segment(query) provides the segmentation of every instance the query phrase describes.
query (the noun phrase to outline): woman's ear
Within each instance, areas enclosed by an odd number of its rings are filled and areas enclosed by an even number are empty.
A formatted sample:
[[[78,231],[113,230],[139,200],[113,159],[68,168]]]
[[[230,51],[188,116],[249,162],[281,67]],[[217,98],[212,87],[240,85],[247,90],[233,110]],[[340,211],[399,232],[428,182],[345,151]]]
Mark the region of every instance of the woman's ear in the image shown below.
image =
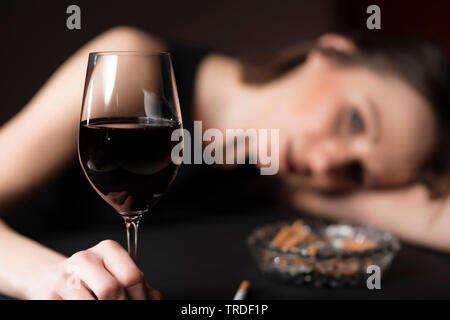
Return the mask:
[[[340,52],[347,53],[351,54],[357,51],[357,47],[352,41],[345,37],[338,34],[332,33],[328,33],[319,37],[316,41],[316,46],[323,49],[332,49]],[[324,60],[324,56],[317,50],[313,49],[308,55],[308,61],[313,62],[320,62]]]

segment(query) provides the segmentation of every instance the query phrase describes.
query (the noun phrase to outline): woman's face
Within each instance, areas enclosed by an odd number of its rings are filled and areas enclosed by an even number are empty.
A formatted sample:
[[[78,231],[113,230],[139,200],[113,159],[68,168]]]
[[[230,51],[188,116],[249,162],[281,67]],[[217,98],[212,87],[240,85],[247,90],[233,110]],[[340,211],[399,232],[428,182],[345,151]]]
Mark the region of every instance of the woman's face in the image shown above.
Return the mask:
[[[379,73],[363,66],[340,66],[323,57],[308,60],[305,65],[295,70],[277,85],[284,92],[282,104],[287,108],[276,108],[279,116],[273,126],[280,128],[280,171],[296,184],[323,191],[336,191],[360,185],[367,187],[383,187],[405,184],[414,178],[419,167],[424,163],[434,144],[436,127],[434,116],[431,108],[427,101],[403,80],[391,73]]]

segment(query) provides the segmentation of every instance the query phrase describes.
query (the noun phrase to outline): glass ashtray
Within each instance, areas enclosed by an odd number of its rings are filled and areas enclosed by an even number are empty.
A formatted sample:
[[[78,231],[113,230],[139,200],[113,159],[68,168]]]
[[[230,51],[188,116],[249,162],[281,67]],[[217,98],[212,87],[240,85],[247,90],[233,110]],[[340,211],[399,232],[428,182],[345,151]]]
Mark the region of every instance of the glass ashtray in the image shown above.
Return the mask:
[[[247,238],[247,244],[253,258],[262,272],[273,278],[298,285],[310,285],[316,287],[327,287],[358,286],[364,284],[373,271],[368,272],[368,267],[373,265],[378,266],[382,276],[388,269],[395,255],[400,248],[400,244],[396,237],[388,233],[369,226],[341,223],[331,223],[318,219],[302,219],[295,222],[286,221],[265,225],[254,230]],[[292,226],[300,223],[303,234],[308,234],[301,243],[296,244],[291,239],[288,246],[279,245],[278,241],[284,229],[294,228]]]

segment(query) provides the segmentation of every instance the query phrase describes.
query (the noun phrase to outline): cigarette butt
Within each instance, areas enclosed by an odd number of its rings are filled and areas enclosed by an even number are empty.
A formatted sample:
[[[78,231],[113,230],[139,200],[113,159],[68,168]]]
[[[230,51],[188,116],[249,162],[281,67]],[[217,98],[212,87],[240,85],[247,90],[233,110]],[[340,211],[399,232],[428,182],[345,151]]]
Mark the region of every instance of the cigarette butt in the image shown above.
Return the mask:
[[[241,282],[237,291],[233,299],[234,300],[244,300],[247,294],[250,284],[251,283],[247,280],[245,280]]]
[[[316,238],[316,236],[312,234],[303,232],[299,232],[301,233],[294,234],[288,238],[282,243],[281,244],[281,248],[284,250],[292,249],[294,247],[300,244],[300,243],[304,243],[310,241],[314,241]]]
[[[375,245],[374,243],[370,241],[358,242],[356,240],[352,239],[345,239],[343,242],[343,248],[352,251],[363,251],[367,250],[372,249],[376,246]]]
[[[296,234],[301,232],[304,224],[301,220],[296,220],[296,221],[291,224],[291,225],[283,227],[277,234],[273,240],[272,241],[273,244],[278,247],[282,247],[287,240],[292,237]]]
[[[281,229],[275,237],[272,242],[275,246],[279,247],[285,242],[287,238],[289,238],[292,234],[291,228],[286,226]]]
[[[302,229],[304,225],[302,220],[296,220],[293,224],[292,222],[291,228],[292,230],[298,232],[302,230],[300,229]]]
[[[292,248],[296,246],[301,243],[305,236],[304,234],[295,234],[289,238],[282,244],[282,248],[283,250],[287,250]]]
[[[308,247],[308,253],[311,257],[315,257],[317,255],[318,249],[316,245],[312,244]]]

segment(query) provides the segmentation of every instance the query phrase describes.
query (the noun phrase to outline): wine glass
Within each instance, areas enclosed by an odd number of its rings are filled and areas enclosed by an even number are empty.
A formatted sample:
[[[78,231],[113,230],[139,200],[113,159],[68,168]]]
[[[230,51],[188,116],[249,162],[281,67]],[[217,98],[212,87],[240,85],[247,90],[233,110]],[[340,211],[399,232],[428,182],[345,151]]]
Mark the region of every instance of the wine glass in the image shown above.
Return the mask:
[[[137,231],[140,220],[166,192],[177,174],[180,161],[173,161],[172,150],[182,139],[182,121],[170,53],[120,52],[95,52],[89,54],[88,64],[82,105],[78,139],[78,151],[80,163],[87,178],[98,194],[122,216],[126,225],[129,255],[136,261],[137,253]],[[178,141],[172,141],[172,133],[179,128]],[[174,154],[182,157],[182,144]]]

